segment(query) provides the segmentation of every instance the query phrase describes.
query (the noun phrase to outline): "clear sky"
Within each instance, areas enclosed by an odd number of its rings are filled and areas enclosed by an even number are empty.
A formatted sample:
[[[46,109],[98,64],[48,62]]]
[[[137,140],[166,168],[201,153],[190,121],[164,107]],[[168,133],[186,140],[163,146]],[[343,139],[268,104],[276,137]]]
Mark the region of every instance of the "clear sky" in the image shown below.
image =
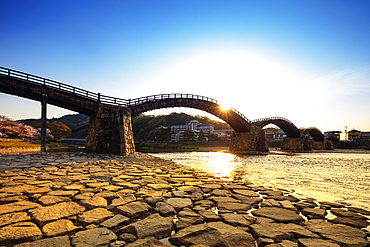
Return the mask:
[[[266,0],[262,1],[204,0],[131,0],[91,0],[87,1],[77,0],[42,1],[38,0],[1,0],[0,15],[0,66],[22,71],[62,82],[103,94],[127,99],[162,93],[187,93],[207,96],[224,102],[240,111],[250,119],[279,116],[289,119],[299,127],[315,126],[322,130],[344,130],[344,126],[370,132],[370,0]],[[40,118],[40,103],[0,93],[0,114],[16,119],[29,118]],[[48,117],[59,117],[73,112],[49,106]],[[169,109],[147,113],[151,114],[168,113],[175,111],[203,114],[205,112],[182,109]]]

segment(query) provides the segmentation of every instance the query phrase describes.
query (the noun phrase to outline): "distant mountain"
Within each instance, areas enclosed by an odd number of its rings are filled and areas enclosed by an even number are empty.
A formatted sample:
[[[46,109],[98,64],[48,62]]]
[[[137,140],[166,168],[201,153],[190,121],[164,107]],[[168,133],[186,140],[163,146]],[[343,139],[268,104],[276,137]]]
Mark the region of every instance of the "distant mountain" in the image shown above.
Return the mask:
[[[72,130],[72,134],[68,137],[71,138],[76,138],[78,139],[87,137],[88,128],[89,124],[89,117],[85,115],[81,114],[69,114],[71,115],[66,115],[59,118],[46,119],[50,122],[54,122],[56,121],[61,122],[65,124]],[[40,123],[40,119],[23,119],[18,121],[24,124],[31,125],[31,126],[35,124]]]

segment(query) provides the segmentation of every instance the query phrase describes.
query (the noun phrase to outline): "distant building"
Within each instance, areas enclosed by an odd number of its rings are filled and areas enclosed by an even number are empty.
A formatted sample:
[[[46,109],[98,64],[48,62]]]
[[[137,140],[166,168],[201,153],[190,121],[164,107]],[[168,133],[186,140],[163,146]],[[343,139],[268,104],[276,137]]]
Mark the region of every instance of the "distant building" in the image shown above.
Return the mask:
[[[350,140],[354,140],[361,139],[362,132],[358,130],[352,129],[354,130],[348,131],[348,139]]]
[[[171,141],[175,142],[184,141],[184,132],[190,129],[193,133],[193,140],[196,141],[209,141],[209,139],[211,135],[215,135],[218,139],[226,140],[230,140],[231,134],[233,130],[215,130],[213,126],[208,125],[204,125],[200,122],[197,120],[192,120],[190,121],[184,125],[173,125],[169,128],[171,128]]]
[[[340,134],[343,132],[339,131],[326,131],[328,132],[324,132],[324,137],[326,137],[330,139],[334,139],[339,141],[340,139]]]
[[[220,130],[214,130],[210,133],[216,136],[217,138],[218,139],[223,141],[227,141],[231,140],[231,137],[234,132],[234,130],[232,129],[224,129]]]
[[[364,132],[357,130],[353,129],[353,130],[347,132],[348,134],[348,140],[369,140],[370,138],[370,131],[364,131]]]
[[[278,141],[283,140],[284,135],[285,137],[285,132],[283,130],[274,128],[268,128],[264,129],[265,133],[265,137],[266,141]]]
[[[366,131],[368,132],[362,132],[361,137],[361,139],[370,139],[370,131]]]
[[[171,128],[171,133],[175,133],[175,134],[181,131],[184,131],[188,129],[189,127],[189,125],[172,125]]]

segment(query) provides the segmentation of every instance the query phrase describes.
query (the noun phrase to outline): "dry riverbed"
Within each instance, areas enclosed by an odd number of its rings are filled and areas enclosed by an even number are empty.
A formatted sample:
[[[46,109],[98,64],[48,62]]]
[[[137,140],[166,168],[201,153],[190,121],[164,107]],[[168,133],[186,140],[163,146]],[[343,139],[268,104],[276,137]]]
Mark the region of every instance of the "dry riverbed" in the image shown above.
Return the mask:
[[[89,246],[198,246],[254,246],[312,247],[319,246],[370,246],[370,235],[368,231],[370,212],[343,204],[327,202],[295,197],[285,190],[271,189],[252,184],[221,180],[210,175],[141,153],[129,156],[95,155],[66,153],[42,156],[37,154],[0,156],[0,246],[28,247],[33,246],[72,246],[76,247]]]

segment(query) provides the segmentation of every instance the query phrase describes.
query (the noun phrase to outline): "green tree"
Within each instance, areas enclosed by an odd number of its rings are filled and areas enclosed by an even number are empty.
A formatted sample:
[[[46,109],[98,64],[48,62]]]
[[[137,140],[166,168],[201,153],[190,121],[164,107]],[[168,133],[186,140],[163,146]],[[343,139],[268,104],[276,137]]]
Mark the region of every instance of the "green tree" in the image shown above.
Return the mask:
[[[47,128],[49,128],[56,141],[58,141],[70,135],[71,135],[72,131],[67,125],[60,122],[56,121],[48,124],[47,123]]]
[[[193,140],[194,136],[194,132],[193,134],[192,130],[188,129],[186,130],[185,130],[183,134],[184,140],[189,141]]]

